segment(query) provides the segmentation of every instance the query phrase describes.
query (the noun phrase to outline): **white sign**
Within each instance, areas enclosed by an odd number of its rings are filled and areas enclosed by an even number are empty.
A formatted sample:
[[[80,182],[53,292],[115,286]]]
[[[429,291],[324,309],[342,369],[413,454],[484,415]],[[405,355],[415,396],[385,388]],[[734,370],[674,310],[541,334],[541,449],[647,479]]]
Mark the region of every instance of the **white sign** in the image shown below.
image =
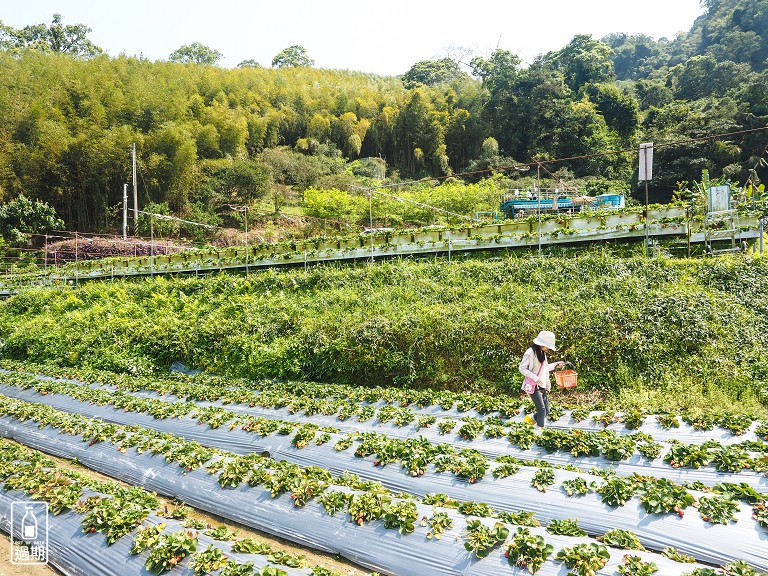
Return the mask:
[[[642,143],[639,148],[639,181],[652,181],[653,154],[653,143]]]
[[[730,210],[730,186],[726,185],[720,186],[713,186],[709,188],[709,212],[721,212]]]
[[[48,560],[48,503],[37,501],[12,502],[11,507],[11,563],[24,565],[37,564],[46,564]]]

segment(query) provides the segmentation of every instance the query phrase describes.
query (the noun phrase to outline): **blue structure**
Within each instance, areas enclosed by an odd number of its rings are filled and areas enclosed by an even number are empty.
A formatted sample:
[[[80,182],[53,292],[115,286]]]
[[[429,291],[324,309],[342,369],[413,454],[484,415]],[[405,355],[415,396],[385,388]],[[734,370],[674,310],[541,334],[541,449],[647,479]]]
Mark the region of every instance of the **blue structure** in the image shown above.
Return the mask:
[[[535,213],[539,211],[546,212],[562,212],[567,211],[572,212],[579,211],[585,206],[591,209],[617,209],[625,207],[625,197],[620,194],[605,194],[590,198],[588,201],[574,202],[573,198],[564,194],[552,195],[543,190],[540,200],[528,190],[524,195],[518,191],[515,193],[506,193],[501,197],[500,210],[507,218],[514,218],[522,209],[525,214]]]

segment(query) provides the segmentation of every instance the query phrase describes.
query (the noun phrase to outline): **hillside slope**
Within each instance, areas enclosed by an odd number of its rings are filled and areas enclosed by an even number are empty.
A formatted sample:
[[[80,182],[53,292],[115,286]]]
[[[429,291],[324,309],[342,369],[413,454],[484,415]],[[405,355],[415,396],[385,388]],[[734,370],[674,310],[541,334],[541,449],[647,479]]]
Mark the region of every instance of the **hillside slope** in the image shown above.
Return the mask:
[[[768,407],[768,306],[764,297],[768,286],[768,259],[669,260],[619,259],[600,256],[582,256],[567,259],[514,257],[491,261],[441,262],[396,262],[345,268],[320,268],[309,271],[272,271],[246,278],[223,275],[198,279],[157,279],[131,283],[91,283],[66,293],[51,289],[31,290],[0,305],[1,356],[126,371],[165,370],[177,360],[210,372],[255,378],[302,379],[370,385],[428,386],[444,388],[518,391],[517,359],[539,329],[551,329],[557,334],[560,350],[555,357],[569,359],[578,369],[582,386],[606,389],[619,395],[640,394],[661,405],[694,406],[703,401],[720,405]]]

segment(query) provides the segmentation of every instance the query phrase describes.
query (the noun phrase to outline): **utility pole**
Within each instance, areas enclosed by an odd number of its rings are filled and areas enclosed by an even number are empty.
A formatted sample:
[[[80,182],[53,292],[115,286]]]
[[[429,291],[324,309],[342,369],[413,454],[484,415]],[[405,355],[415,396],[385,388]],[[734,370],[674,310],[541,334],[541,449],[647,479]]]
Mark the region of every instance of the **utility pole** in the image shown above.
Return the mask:
[[[132,174],[133,194],[134,216],[134,235],[138,236],[139,232],[138,211],[137,177],[136,144],[133,142],[132,149]]]
[[[127,191],[128,185],[126,182],[123,189],[123,219],[122,234],[123,240],[127,240],[128,220],[128,195]]]

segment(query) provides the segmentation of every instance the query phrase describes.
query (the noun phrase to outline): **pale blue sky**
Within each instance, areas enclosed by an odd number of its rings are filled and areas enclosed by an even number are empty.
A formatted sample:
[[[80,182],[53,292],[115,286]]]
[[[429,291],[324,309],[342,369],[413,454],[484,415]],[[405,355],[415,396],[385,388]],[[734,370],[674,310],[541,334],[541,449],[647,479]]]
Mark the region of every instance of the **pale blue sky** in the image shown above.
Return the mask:
[[[612,32],[643,33],[655,38],[670,37],[681,31],[687,31],[703,11],[698,0],[642,0],[631,2],[616,0],[478,0],[470,1],[388,0],[379,3],[348,0],[311,1],[307,0],[123,0],[0,0],[0,20],[17,29],[29,24],[50,23],[53,13],[61,13],[65,24],[82,23],[93,29],[90,39],[114,56],[123,53],[163,61],[179,46],[199,41],[225,54],[219,65],[232,68],[245,58],[269,67],[274,56],[287,46],[301,43],[320,68],[348,69],[387,75],[403,74],[417,61],[450,55],[450,47],[462,47],[486,57],[497,47],[512,51],[528,62],[537,55],[562,48],[574,35],[588,33],[598,38]]]

